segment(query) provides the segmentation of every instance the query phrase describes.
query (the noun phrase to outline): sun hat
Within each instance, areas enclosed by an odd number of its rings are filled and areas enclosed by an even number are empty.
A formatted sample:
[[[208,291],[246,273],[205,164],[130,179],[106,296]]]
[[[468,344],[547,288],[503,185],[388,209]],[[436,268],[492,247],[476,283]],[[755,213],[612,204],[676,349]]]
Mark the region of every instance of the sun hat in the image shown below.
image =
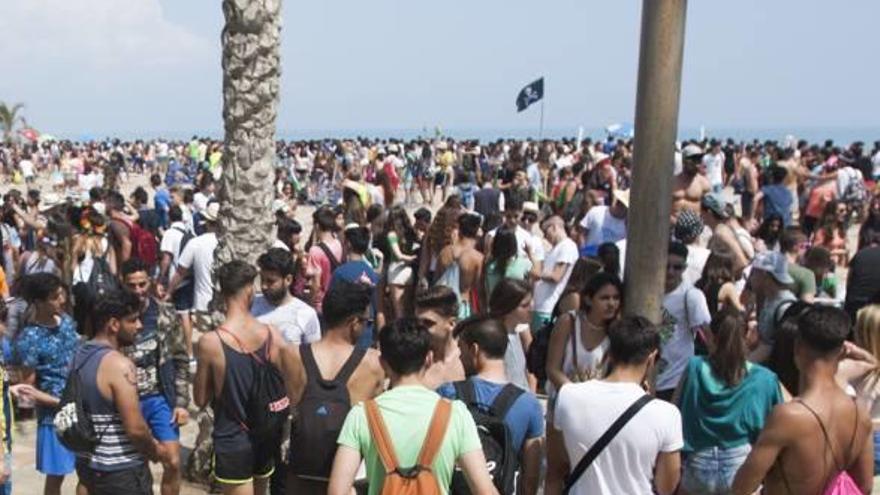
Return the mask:
[[[727,201],[718,193],[711,192],[704,195],[701,200],[701,206],[712,211],[718,216],[725,219],[729,217],[729,213],[727,210],[726,205]]]
[[[622,204],[624,207],[628,209],[630,204],[630,190],[628,189],[626,190],[616,189],[613,194],[614,199]]]
[[[216,222],[219,216],[220,206],[220,202],[211,202],[202,210],[201,215],[205,221],[212,222]]]
[[[795,282],[788,272],[788,261],[783,253],[775,252],[765,252],[757,255],[754,260],[752,266],[753,270],[760,270],[766,272],[781,284],[788,285]]]

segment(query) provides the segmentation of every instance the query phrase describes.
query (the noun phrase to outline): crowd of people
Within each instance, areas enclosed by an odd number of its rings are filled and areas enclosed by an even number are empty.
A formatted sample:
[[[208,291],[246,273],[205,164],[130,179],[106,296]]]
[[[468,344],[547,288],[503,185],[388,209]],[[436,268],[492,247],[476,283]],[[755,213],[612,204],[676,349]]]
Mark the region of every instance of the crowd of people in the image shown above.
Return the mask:
[[[0,160],[7,182],[0,219],[0,325],[2,329],[2,489],[11,494],[13,422],[36,418],[36,469],[45,476],[45,494],[59,494],[66,476],[76,472],[79,494],[153,493],[151,463],[161,464],[161,494],[179,494],[183,477],[227,493],[437,493],[722,494],[870,492],[880,465],[880,403],[880,188],[880,141],[869,151],[860,143],[688,141],[677,146],[672,190],[671,207],[669,242],[655,248],[668,257],[661,322],[629,314],[625,294],[632,142],[618,139],[518,141],[390,140],[353,139],[278,143],[272,210],[278,228],[254,263],[215,259],[223,143],[195,137],[190,142],[148,141],[54,142],[0,145]],[[195,419],[201,430],[189,459],[182,459],[180,427]]]

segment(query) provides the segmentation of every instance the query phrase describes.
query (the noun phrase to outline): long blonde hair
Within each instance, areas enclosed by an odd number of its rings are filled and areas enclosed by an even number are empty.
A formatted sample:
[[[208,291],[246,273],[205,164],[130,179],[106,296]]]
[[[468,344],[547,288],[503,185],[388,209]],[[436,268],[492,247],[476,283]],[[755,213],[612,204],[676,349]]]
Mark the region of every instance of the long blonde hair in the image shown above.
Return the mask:
[[[875,358],[880,359],[880,304],[871,304],[860,309],[857,314],[855,328],[855,336],[856,344],[870,352]],[[880,365],[871,371],[867,377],[875,384],[880,378]]]

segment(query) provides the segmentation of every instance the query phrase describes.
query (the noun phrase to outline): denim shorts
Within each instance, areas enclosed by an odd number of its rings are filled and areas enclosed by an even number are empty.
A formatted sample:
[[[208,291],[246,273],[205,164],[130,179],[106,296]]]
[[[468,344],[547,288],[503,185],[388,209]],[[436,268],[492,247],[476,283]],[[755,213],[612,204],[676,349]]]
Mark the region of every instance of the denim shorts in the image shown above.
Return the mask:
[[[880,457],[877,456],[880,455],[880,431],[873,431],[873,441],[875,458],[874,459],[874,476],[880,475]]]
[[[717,447],[711,447],[688,455],[684,462],[684,467],[681,484],[688,493],[706,495],[716,495],[729,494],[735,476],[739,468],[745,461],[751,449],[751,444],[745,444],[740,446],[726,449]]]

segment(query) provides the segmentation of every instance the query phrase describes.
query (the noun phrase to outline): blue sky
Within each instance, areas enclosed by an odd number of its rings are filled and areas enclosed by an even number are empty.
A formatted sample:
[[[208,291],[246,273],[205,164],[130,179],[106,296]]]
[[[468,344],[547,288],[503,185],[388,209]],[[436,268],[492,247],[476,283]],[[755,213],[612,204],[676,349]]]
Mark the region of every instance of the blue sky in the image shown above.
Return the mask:
[[[523,129],[537,126],[537,107],[517,115],[513,101],[521,86],[541,75],[546,76],[546,128],[591,127],[633,119],[641,3],[635,0],[548,0],[544,2],[513,0],[343,0],[283,1],[282,80],[278,129],[419,129],[423,126],[468,129]],[[7,69],[0,78],[0,100],[26,103],[26,117],[38,129],[55,134],[217,131],[221,128],[220,32],[223,21],[220,0],[0,0],[0,57]],[[879,127],[877,89],[880,70],[876,57],[875,25],[880,15],[880,2],[873,0],[820,1],[816,0],[692,0],[689,6],[680,120],[682,127],[738,128],[773,127]]]

